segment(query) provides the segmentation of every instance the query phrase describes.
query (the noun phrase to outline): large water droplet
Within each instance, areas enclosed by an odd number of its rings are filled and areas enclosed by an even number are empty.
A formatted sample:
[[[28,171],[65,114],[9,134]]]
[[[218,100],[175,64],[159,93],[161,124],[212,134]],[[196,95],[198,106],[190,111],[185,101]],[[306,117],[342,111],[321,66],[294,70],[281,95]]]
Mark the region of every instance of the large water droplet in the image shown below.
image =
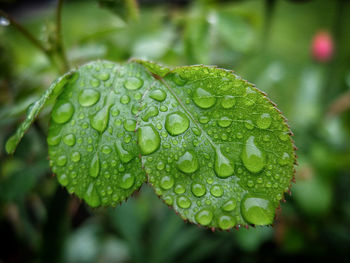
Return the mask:
[[[135,156],[123,148],[121,141],[118,140],[115,142],[116,150],[120,159],[123,163],[127,163],[131,161],[134,157]]]
[[[69,102],[64,102],[66,103],[59,104],[54,108],[52,114],[52,118],[56,123],[61,124],[65,123],[70,120],[74,112],[74,108],[72,104]]]
[[[290,159],[290,157],[288,153],[286,152],[284,152],[281,158],[278,160],[279,164],[283,166],[288,164],[288,163]]]
[[[166,175],[162,177],[160,184],[161,187],[166,190],[170,189],[174,184],[174,180],[172,176],[170,175]]]
[[[258,127],[262,129],[266,129],[270,127],[271,123],[271,119],[270,114],[266,113],[260,115],[256,122]]]
[[[159,112],[157,107],[153,106],[149,106],[151,107],[148,107],[142,117],[142,121],[143,120],[147,122],[150,118],[157,116]]]
[[[106,72],[102,72],[104,73],[100,73],[98,76],[99,79],[103,81],[105,81],[109,79],[110,78],[110,74]]]
[[[221,152],[220,148],[217,148],[216,150],[215,163],[214,168],[216,173],[218,177],[222,178],[226,178],[234,174],[234,164]]]
[[[264,195],[260,194],[256,194],[252,195],[248,194],[244,196],[241,202],[241,212],[243,217],[248,223],[256,225],[265,225],[272,224],[274,219],[275,213],[275,208],[273,204],[269,199],[269,198]]]
[[[157,89],[155,90],[153,90],[150,94],[149,96],[153,99],[158,101],[161,102],[165,100],[167,95],[166,94],[163,90]]]
[[[71,156],[71,160],[74,162],[79,162],[81,157],[79,152],[73,152]]]
[[[221,101],[221,106],[226,109],[228,109],[232,108],[235,104],[235,98],[232,96],[227,95],[223,97]]]
[[[257,147],[254,141],[255,137],[254,136],[250,136],[247,140],[243,148],[242,154],[241,156],[243,163],[245,166],[250,172],[257,173],[261,171],[265,165],[265,156],[263,152]]]
[[[221,215],[223,216],[220,216],[218,220],[218,224],[221,229],[226,230],[231,228],[235,225],[235,221],[231,216],[225,215]]]
[[[100,198],[96,190],[95,186],[93,182],[91,182],[88,187],[85,194],[85,200],[89,206],[94,207],[98,207],[101,203]]]
[[[126,119],[124,122],[124,129],[127,131],[131,131],[129,132],[135,131],[136,127],[136,121],[131,119]]]
[[[127,79],[124,84],[124,87],[129,90],[136,90],[142,87],[143,83],[143,80],[139,78],[135,77],[131,77]]]
[[[123,175],[120,181],[119,185],[121,188],[126,190],[131,188],[134,184],[135,180],[135,177],[132,175],[128,173],[127,173]]]
[[[195,172],[198,168],[199,166],[198,161],[194,153],[187,151],[178,159],[177,164],[178,169],[184,173],[189,174]]]
[[[74,135],[75,134],[68,134],[63,137],[63,141],[66,145],[71,146],[75,145],[76,139]]]
[[[223,194],[223,190],[221,186],[217,185],[213,185],[210,190],[211,195],[213,195],[215,197],[221,197]]]
[[[236,207],[236,201],[233,199],[226,201],[221,208],[224,211],[229,212],[233,211]]]
[[[205,186],[199,183],[194,183],[193,185],[192,183],[191,189],[192,193],[197,197],[199,197],[203,196],[206,192],[206,190]]]
[[[174,192],[177,194],[181,194],[185,192],[186,191],[185,187],[181,184],[177,184],[175,187]]]
[[[89,172],[90,176],[95,178],[99,175],[100,167],[100,162],[99,158],[98,153],[96,153],[93,158],[91,162]]]
[[[67,162],[67,157],[64,155],[62,155],[58,157],[57,160],[57,165],[61,166],[65,166]]]
[[[211,222],[213,218],[213,214],[210,210],[206,209],[204,209],[200,211],[195,215],[195,220],[200,224],[204,226],[209,225]]]
[[[61,185],[66,186],[69,184],[69,179],[67,175],[65,174],[60,174],[56,177],[58,177],[58,181],[59,181]]]
[[[143,155],[147,155],[152,153],[156,151],[159,148],[160,144],[160,137],[153,125],[149,125],[141,127],[138,130],[138,144]]]
[[[189,127],[189,122],[190,124],[188,117],[182,112],[177,111],[166,116],[165,127],[166,129],[169,133],[170,134],[174,136],[184,133]]]
[[[125,105],[129,103],[130,101],[130,97],[128,95],[124,95],[120,98],[120,102]]]
[[[197,88],[194,93],[193,95],[193,99],[196,105],[202,108],[209,108],[213,106],[216,102],[216,98],[209,92],[201,88]]]
[[[106,105],[92,117],[91,121],[91,125],[93,128],[101,133],[104,132],[107,127],[109,120],[109,106]]]
[[[80,94],[78,98],[78,101],[80,105],[84,107],[88,107],[93,105],[97,103],[97,102],[100,98],[100,93],[97,91],[93,89],[91,89],[87,88],[89,89],[84,89]]]
[[[49,146],[53,146],[58,145],[61,139],[60,130],[56,129],[55,130],[51,130],[49,133],[49,134],[47,138],[47,142]]]
[[[221,127],[225,128],[231,125],[232,121],[229,117],[224,116],[222,117],[218,120],[218,125]]]
[[[180,208],[186,209],[190,207],[191,205],[191,201],[185,196],[178,196],[176,200],[177,204]]]

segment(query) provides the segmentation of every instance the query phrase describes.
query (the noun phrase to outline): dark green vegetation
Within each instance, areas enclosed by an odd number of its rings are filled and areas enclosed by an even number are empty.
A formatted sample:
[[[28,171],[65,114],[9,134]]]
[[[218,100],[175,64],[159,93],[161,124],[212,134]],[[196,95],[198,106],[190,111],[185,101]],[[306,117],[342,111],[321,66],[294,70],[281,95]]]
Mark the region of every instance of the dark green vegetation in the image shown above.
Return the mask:
[[[166,6],[162,5],[140,6],[140,13],[122,12],[96,8],[96,2],[66,2],[63,12],[63,42],[70,67],[74,68],[96,59],[107,59],[121,73],[133,64],[132,78],[142,74],[142,83],[135,79],[126,84],[123,77],[115,78],[97,73],[90,78],[99,80],[99,88],[86,81],[85,94],[81,94],[80,80],[85,78],[83,73],[67,75],[48,90],[52,81],[66,72],[64,60],[60,58],[58,49],[51,61],[11,26],[0,27],[1,102],[0,233],[7,241],[0,251],[0,261],[22,261],[29,260],[79,262],[148,262],[248,261],[296,260],[302,257],[324,260],[335,255],[345,258],[350,241],[349,184],[349,112],[348,93],[350,68],[349,61],[349,4],[344,1],[312,1],[197,1],[187,5]],[[57,184],[57,180],[84,198],[84,181],[78,176],[83,169],[96,177],[88,176],[87,188],[92,181],[99,192],[109,173],[121,175],[123,180],[116,182],[120,200],[131,193],[146,178],[127,171],[133,162],[139,162],[140,152],[146,173],[155,175],[151,183],[164,202],[172,202],[175,210],[192,221],[225,229],[235,224],[256,223],[256,215],[262,224],[269,224],[274,216],[259,210],[249,213],[244,212],[253,202],[274,212],[278,202],[266,203],[266,194],[269,200],[281,199],[293,175],[271,174],[271,194],[263,191],[267,176],[259,184],[257,174],[269,169],[263,161],[255,160],[253,166],[245,161],[244,144],[253,142],[258,150],[267,154],[266,142],[255,138],[277,124],[275,119],[268,120],[276,111],[264,112],[258,108],[258,115],[241,118],[252,123],[224,117],[239,105],[246,109],[243,114],[249,115],[251,107],[244,105],[244,96],[225,99],[218,97],[218,89],[191,85],[184,66],[180,79],[167,70],[141,61],[125,63],[131,57],[140,57],[174,66],[203,63],[231,69],[267,93],[287,117],[295,135],[300,163],[292,189],[292,198],[285,196],[287,201],[278,212],[274,227],[259,227],[230,232],[211,232],[184,222],[155,197],[152,189],[145,185],[128,200],[115,208],[91,209]],[[55,46],[53,14],[49,10],[17,19],[47,46]],[[311,41],[320,29],[328,31],[334,42],[334,53],[328,62],[318,62],[311,57]],[[4,153],[5,141],[12,135],[24,116],[38,114],[47,97],[46,104],[11,158]],[[221,155],[205,144],[205,134],[215,142],[224,142],[223,133],[241,124],[242,140],[236,131],[232,141],[237,143],[239,151],[219,147]],[[239,174],[239,168],[253,178],[235,186],[245,191],[236,203],[226,199],[227,189],[217,182],[230,181]],[[179,91],[179,97],[206,133],[196,131],[192,120],[169,89]],[[105,146],[110,129],[117,134],[125,133],[109,149]],[[71,163],[79,158],[86,168],[81,167],[76,177],[76,187],[72,189],[75,166],[70,170]],[[214,164],[218,155],[234,161],[223,170]],[[115,111],[110,106],[107,124],[103,117],[113,96],[118,97],[119,105]],[[104,198],[101,191],[98,202],[113,202],[113,193],[106,187]],[[51,163],[58,168],[57,178],[51,178],[47,151],[48,144]],[[283,140],[271,136],[273,152],[291,153],[274,144]],[[202,169],[211,175],[215,183],[200,181]],[[116,158],[116,168],[103,166],[109,155]],[[202,115],[215,119],[215,127],[200,122]],[[153,143],[159,135],[159,149],[143,137],[152,135]],[[181,90],[188,86],[191,91],[189,104]],[[166,145],[178,150],[173,157],[167,156]],[[89,145],[101,147],[96,158],[93,150],[89,156]],[[79,134],[83,120],[88,124],[85,136]],[[26,109],[45,92],[46,98]],[[185,192],[179,186],[178,175],[182,175]],[[71,111],[75,111],[69,120],[60,118]],[[217,201],[220,210],[207,210]],[[222,72],[210,67],[197,67],[202,70]],[[202,147],[206,147],[209,158],[203,165],[205,152]],[[119,85],[121,94],[114,93],[114,85]],[[59,145],[54,141],[60,126]],[[193,210],[197,200],[203,209]],[[245,90],[257,91],[246,83]],[[134,108],[134,115],[132,106],[138,103],[147,105]],[[153,88],[148,94],[143,90],[149,86]],[[95,142],[102,132],[101,144]],[[276,167],[284,164],[276,158]],[[293,169],[291,162],[283,169]],[[217,110],[221,111],[218,117],[212,116]],[[13,145],[23,134],[18,133]],[[91,104],[95,96],[99,97],[95,104]],[[138,93],[146,94],[140,101]],[[269,103],[261,94],[257,97]],[[237,172],[232,176],[230,166]],[[167,167],[169,157],[174,159]],[[96,186],[99,177],[102,185]],[[105,95],[113,89],[112,96]],[[232,136],[227,133],[227,143]],[[78,71],[87,70],[84,65]],[[146,67],[155,74],[147,73]],[[78,119],[81,112],[86,116]],[[69,101],[73,106],[63,105]],[[146,85],[149,80],[155,85]],[[68,94],[69,89],[77,91]],[[206,204],[206,197],[212,204]]]

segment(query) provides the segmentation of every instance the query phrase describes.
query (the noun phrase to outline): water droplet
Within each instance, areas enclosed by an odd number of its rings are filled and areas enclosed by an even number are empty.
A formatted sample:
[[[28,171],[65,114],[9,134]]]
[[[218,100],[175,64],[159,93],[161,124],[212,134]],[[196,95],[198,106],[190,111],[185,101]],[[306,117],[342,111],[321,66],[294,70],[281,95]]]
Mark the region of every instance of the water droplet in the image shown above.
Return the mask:
[[[210,193],[215,197],[221,197],[223,194],[223,189],[218,185],[213,185],[210,190]]]
[[[187,82],[186,80],[182,78],[179,74],[175,73],[173,74],[172,75],[172,79],[177,85],[182,86]]]
[[[124,87],[129,90],[136,90],[142,87],[143,83],[143,80],[139,78],[135,77],[131,77],[127,79],[124,84]]]
[[[160,111],[165,112],[168,110],[168,107],[164,105],[163,104],[160,108]]]
[[[107,146],[109,145],[104,145],[102,148],[102,153],[106,154],[110,154],[112,150],[111,147]]]
[[[158,108],[154,106],[149,106],[151,107],[148,107],[142,117],[142,121],[143,120],[147,122],[150,118],[157,116],[159,113]]]
[[[120,159],[123,163],[127,163],[131,161],[134,157],[135,156],[123,148],[122,143],[118,140],[115,142],[116,150]]]
[[[166,94],[163,90],[157,89],[155,90],[153,90],[150,94],[149,96],[153,99],[158,101],[161,102],[165,100],[167,95]]]
[[[232,121],[229,117],[224,116],[222,117],[218,120],[218,125],[221,127],[225,128],[231,125]]]
[[[89,88],[81,91],[80,95],[79,93],[78,101],[80,105],[84,107],[88,107],[93,105],[97,103],[100,98],[100,93],[97,91],[93,89],[89,89]]]
[[[216,98],[209,92],[201,88],[197,88],[194,93],[193,96],[193,100],[198,107],[206,109],[209,108],[215,105],[216,101]]]
[[[246,194],[242,200],[241,205],[241,212],[243,217],[248,223],[256,225],[265,225],[272,224],[274,219],[275,213],[275,208],[272,202],[266,196],[261,194],[256,194],[252,195]]]
[[[57,158],[57,165],[61,166],[65,166],[67,162],[67,157],[64,155],[60,156]]]
[[[75,145],[76,139],[74,135],[75,134],[68,134],[63,137],[63,141],[66,145],[71,146]]]
[[[47,142],[49,146],[53,146],[58,145],[61,139],[60,132],[59,134],[60,130],[56,129],[54,130],[50,130],[49,134],[47,138]]]
[[[244,101],[246,106],[250,106],[254,104],[257,98],[257,96],[258,94],[252,89],[248,87],[246,91],[246,96]]]
[[[141,127],[138,130],[138,144],[143,155],[147,155],[152,153],[156,151],[159,148],[160,144],[160,137],[157,131],[154,127],[153,125],[149,125]]]
[[[186,209],[190,207],[191,205],[191,201],[185,196],[178,196],[176,200],[177,204],[180,208]]]
[[[286,152],[284,152],[282,156],[283,157],[278,160],[279,164],[283,166],[288,164],[288,163],[290,159],[290,157],[288,153]]]
[[[114,117],[118,116],[120,113],[119,109],[115,106],[111,109],[111,115]]]
[[[235,221],[231,216],[225,215],[221,215],[223,216],[220,216],[218,220],[218,224],[221,229],[226,230],[231,228],[235,225]]]
[[[80,158],[80,153],[78,152],[73,152],[71,156],[71,160],[74,162],[79,162],[81,157]]]
[[[266,129],[270,127],[271,123],[271,119],[270,114],[266,113],[260,115],[256,122],[257,126],[262,129]]]
[[[162,177],[160,184],[161,187],[166,190],[170,189],[174,184],[174,180],[172,176],[170,175],[166,175]]]
[[[192,183],[191,189],[192,193],[197,197],[199,197],[203,196],[206,192],[206,190],[205,186],[199,183],[194,183],[193,185]]]
[[[90,83],[92,87],[96,88],[100,85],[100,81],[97,79],[94,79],[90,80]]]
[[[244,165],[250,172],[257,173],[261,171],[265,165],[265,156],[263,152],[257,147],[254,141],[255,137],[254,136],[250,136],[247,140],[244,146],[241,157]]]
[[[129,132],[135,131],[136,127],[136,121],[131,119],[126,119],[124,122],[124,129],[127,131],[131,131]]]
[[[183,113],[178,111],[170,114],[166,116],[165,127],[166,129],[169,133],[170,134],[174,136],[184,133],[189,127],[189,122],[190,124],[188,117]]]
[[[236,207],[236,201],[233,199],[226,201],[221,208],[224,211],[229,212],[233,211]]]
[[[213,214],[210,210],[206,209],[204,209],[200,211],[195,215],[195,220],[200,224],[204,226],[206,226],[210,224],[213,218]]]
[[[89,172],[90,176],[95,178],[99,175],[100,167],[100,162],[99,158],[98,153],[96,153],[93,158],[91,162]]]
[[[6,18],[4,17],[0,17],[0,26],[9,26],[10,25],[10,21]]]
[[[166,204],[170,206],[173,205],[173,199],[170,195],[168,196],[164,196],[163,198]]]
[[[105,81],[109,79],[110,78],[110,74],[106,72],[102,72],[104,73],[100,73],[98,76],[99,79],[103,81]]]
[[[254,127],[254,125],[252,121],[250,120],[246,120],[244,123],[245,127],[250,130],[252,130]]]
[[[93,182],[91,182],[88,187],[85,194],[85,200],[89,206],[94,207],[98,207],[101,203],[100,198],[97,192]]]
[[[187,151],[179,158],[179,159],[177,162],[177,168],[184,173],[189,174],[195,172],[198,168],[199,166],[198,161],[194,153]]]
[[[234,174],[234,164],[225,156],[223,154],[220,149],[221,148],[217,148],[216,150],[215,163],[214,168],[216,173],[218,177],[222,178],[226,178]]]
[[[227,95],[223,97],[221,101],[221,106],[226,109],[228,109],[232,108],[235,104],[235,98],[232,96]]]
[[[181,184],[177,184],[175,187],[174,192],[177,194],[181,194],[185,192],[186,191],[185,187]]]
[[[130,97],[128,95],[124,95],[120,98],[120,102],[125,105],[129,103],[130,101]]]
[[[158,161],[157,168],[157,169],[161,171],[162,170],[166,167],[165,166],[164,162],[160,161],[159,163]]]
[[[119,185],[121,188],[126,190],[131,188],[134,184],[135,180],[135,177],[132,175],[128,173],[127,173],[123,175],[120,181]]]
[[[93,128],[101,133],[103,133],[107,127],[109,120],[109,107],[106,105],[92,117],[91,121],[91,125]]]
[[[68,177],[66,174],[60,174],[56,177],[58,177],[58,181],[64,186],[67,186],[69,182],[69,178]]]
[[[199,121],[201,124],[205,124],[209,122],[209,118],[206,116],[200,116]]]
[[[66,103],[57,104],[53,110],[52,114],[52,118],[56,123],[61,124],[65,123],[70,120],[74,112],[74,108],[72,104],[69,102],[64,102]]]
[[[279,136],[280,140],[285,141],[288,139],[288,133],[284,132],[280,132],[282,133],[279,133]]]

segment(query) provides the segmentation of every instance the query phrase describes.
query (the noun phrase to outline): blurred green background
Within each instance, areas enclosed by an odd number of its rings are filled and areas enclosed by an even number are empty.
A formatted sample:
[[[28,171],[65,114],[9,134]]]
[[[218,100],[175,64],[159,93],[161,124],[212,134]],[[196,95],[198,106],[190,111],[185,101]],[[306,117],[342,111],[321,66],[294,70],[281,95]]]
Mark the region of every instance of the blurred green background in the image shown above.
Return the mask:
[[[49,168],[45,135],[47,131],[50,107],[43,111],[38,120],[26,135],[13,156],[5,155],[4,143],[25,115],[27,107],[36,100],[55,78],[60,74],[47,58],[5,20],[0,19],[0,262],[228,262],[265,262],[305,260],[320,262],[334,260],[347,262],[350,255],[350,70],[350,0],[271,0],[261,1],[257,0],[139,1],[138,10],[125,6],[125,0],[100,0],[79,1],[65,0],[63,10],[62,24],[64,45],[71,65],[76,66],[91,60],[104,59],[122,62],[132,57],[146,58],[168,65],[209,64],[231,69],[266,92],[288,119],[298,148],[299,164],[291,196],[287,195],[273,227],[261,227],[212,233],[208,230],[184,222],[158,198],[146,184],[126,202],[116,208],[104,209],[91,209],[58,185],[56,178],[52,177]],[[0,0],[0,7],[5,10],[45,44],[51,45],[56,1],[30,1]]]

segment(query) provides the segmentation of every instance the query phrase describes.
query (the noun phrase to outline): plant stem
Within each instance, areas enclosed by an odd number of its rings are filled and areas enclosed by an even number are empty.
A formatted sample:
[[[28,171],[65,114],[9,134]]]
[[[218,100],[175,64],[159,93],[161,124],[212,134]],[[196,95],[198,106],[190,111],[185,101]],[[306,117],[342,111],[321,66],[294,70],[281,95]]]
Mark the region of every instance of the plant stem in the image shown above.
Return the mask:
[[[63,45],[62,36],[62,21],[61,16],[62,18],[62,12],[63,0],[58,0],[56,11],[56,36],[55,41],[56,39],[56,45],[57,51],[61,58],[64,66],[64,71],[68,71],[69,67],[69,64],[66,55]]]
[[[12,17],[8,14],[2,10],[0,8],[0,16],[2,16],[9,20],[10,24],[13,26],[21,33],[35,46],[39,49],[49,57],[51,57],[51,55],[48,49],[44,47],[42,43],[37,39],[26,29],[21,25]]]

